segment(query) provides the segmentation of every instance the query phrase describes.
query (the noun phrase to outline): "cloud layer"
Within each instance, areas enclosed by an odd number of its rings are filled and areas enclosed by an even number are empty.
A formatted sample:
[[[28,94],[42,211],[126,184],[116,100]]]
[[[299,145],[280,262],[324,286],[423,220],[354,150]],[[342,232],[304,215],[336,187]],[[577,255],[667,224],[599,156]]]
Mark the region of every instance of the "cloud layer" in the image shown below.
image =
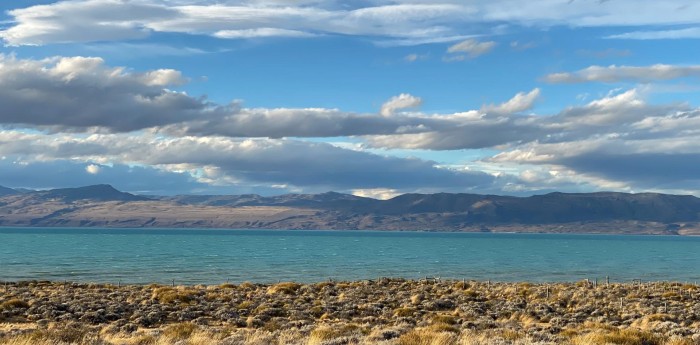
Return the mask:
[[[544,80],[550,83],[574,83],[597,82],[615,83],[618,82],[647,82],[676,79],[688,77],[700,77],[700,65],[679,66],[675,65],[657,64],[649,66],[618,66],[614,65],[606,66],[591,66],[575,72],[556,73],[547,75]]]
[[[452,188],[465,191],[477,188],[489,188],[495,179],[490,175],[478,172],[460,171],[440,168],[433,162],[418,159],[389,157],[340,148],[329,144],[290,140],[250,139],[244,140],[215,137],[200,138],[192,137],[172,138],[144,135],[110,134],[97,134],[82,138],[59,135],[27,134],[17,131],[0,131],[0,156],[12,157],[19,166],[56,161],[94,162],[100,164],[117,163],[125,165],[150,166],[169,173],[187,173],[201,183],[232,185],[275,185],[281,188],[302,188],[306,190],[322,190],[337,189],[341,190],[387,188],[402,190],[426,190]],[[103,169],[96,172],[87,165],[87,174],[100,175]]]
[[[221,105],[173,90],[187,81],[178,71],[165,69],[140,71],[108,66],[101,58],[61,57],[37,60],[1,56],[0,61],[0,104],[0,159],[4,178],[24,183],[40,172],[28,173],[26,169],[64,169],[87,182],[117,176],[138,176],[145,181],[163,180],[152,190],[164,190],[169,183],[179,183],[190,191],[216,187],[245,190],[251,186],[288,192],[337,190],[386,195],[403,191],[458,191],[522,193],[563,188],[679,191],[700,188],[697,161],[700,156],[697,140],[700,136],[700,109],[685,103],[650,104],[644,87],[617,90],[584,104],[566,107],[551,114],[538,113],[536,106],[544,91],[538,88],[517,93],[512,98],[455,113],[429,113],[417,109],[423,100],[411,94],[400,94],[388,100],[373,113],[356,113],[324,108],[245,108],[242,103]],[[653,65],[590,68],[566,74],[577,81],[598,82],[662,80],[697,76],[696,66]],[[445,166],[429,160],[391,155],[404,150],[470,150],[481,153],[481,157],[467,159],[461,164]],[[71,178],[52,177],[46,182],[70,184]],[[147,185],[131,184],[128,190],[146,190]],[[315,140],[335,136],[336,145]]]
[[[228,1],[172,0],[151,1],[141,0],[66,0],[60,2],[10,10],[9,14],[14,20],[14,25],[0,33],[0,37],[9,45],[41,45],[55,43],[133,40],[146,37],[155,32],[206,35],[227,39],[249,39],[265,37],[311,37],[329,35],[372,37],[387,44],[405,45],[463,40],[469,36],[490,31],[505,23],[512,25],[549,27],[559,25],[578,27],[623,26],[627,27],[700,24],[700,6],[683,0],[654,1],[650,0],[581,1],[555,0],[525,2],[517,0],[440,1],[382,0],[367,2],[343,2],[332,0],[306,1]],[[488,41],[468,49],[468,56],[490,49]],[[612,37],[619,38],[645,38],[652,34],[632,33]],[[656,36],[674,36],[668,29],[665,34]],[[680,29],[687,35],[692,29]]]
[[[101,58],[87,57],[61,57],[39,60],[30,60],[0,55],[0,122],[4,124],[45,127],[83,131],[97,127],[113,131],[129,131],[197,119],[222,111],[222,107],[211,107],[204,99],[191,97],[185,94],[167,89],[185,82],[179,71],[167,69],[154,70],[142,73],[135,73],[120,67],[107,67]]]

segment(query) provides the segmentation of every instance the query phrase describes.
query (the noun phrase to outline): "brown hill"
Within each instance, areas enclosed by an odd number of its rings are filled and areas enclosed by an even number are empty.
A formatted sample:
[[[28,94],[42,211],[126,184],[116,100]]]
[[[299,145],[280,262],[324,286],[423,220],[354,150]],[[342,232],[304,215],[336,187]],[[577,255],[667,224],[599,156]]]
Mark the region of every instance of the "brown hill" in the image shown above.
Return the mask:
[[[594,193],[554,193],[524,197],[448,193],[426,194],[405,194],[389,200],[379,200],[332,192],[320,194],[294,194],[266,197],[257,195],[144,197],[119,191],[108,185],[92,186],[13,194],[0,197],[0,226],[79,226],[233,228],[375,230],[396,230],[518,232],[618,233],[673,234],[700,234],[700,199],[693,196],[672,195],[649,193],[633,194],[608,192]]]

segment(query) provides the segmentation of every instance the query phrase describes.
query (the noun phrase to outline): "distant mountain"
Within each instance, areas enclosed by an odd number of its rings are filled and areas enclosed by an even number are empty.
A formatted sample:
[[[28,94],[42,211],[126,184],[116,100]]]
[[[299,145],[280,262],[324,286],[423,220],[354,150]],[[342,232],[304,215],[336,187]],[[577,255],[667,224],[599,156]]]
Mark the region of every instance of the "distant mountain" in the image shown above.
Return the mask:
[[[700,199],[690,196],[649,193],[634,194],[609,192],[593,193],[554,193],[525,197],[448,193],[424,194],[404,194],[388,200],[379,200],[332,192],[320,194],[291,194],[275,196],[245,195],[186,195],[148,198],[119,191],[108,185],[96,185],[87,187],[58,189],[0,196],[0,226],[74,226],[231,228],[272,229],[400,230],[510,232],[641,234],[700,235]]]
[[[334,192],[328,192],[320,194],[289,194],[266,197],[255,194],[237,195],[181,195],[170,197],[161,197],[161,200],[166,200],[188,205],[217,206],[227,206],[231,207],[250,206],[276,206],[311,207],[325,209],[364,210],[371,206],[382,202],[379,200]]]
[[[0,187],[0,197],[3,196],[9,195],[18,194],[19,192],[13,189],[7,187],[1,186]]]
[[[504,223],[520,223],[525,224],[623,220],[654,221],[667,222],[700,220],[700,199],[693,196],[670,195],[650,193],[634,194],[609,192],[597,193],[554,193],[524,197],[488,195],[439,193],[433,194],[404,194],[388,200],[379,200],[338,193],[330,192],[321,194],[292,194],[268,197],[256,195],[224,196],[183,196],[167,197],[163,199],[189,205],[226,206],[232,207],[249,206],[282,206],[305,207],[349,213],[357,213],[395,216],[409,214],[443,213],[462,218],[464,222],[493,224]]]
[[[385,214],[440,213],[447,212],[461,214],[466,220],[477,223],[520,223],[525,224],[623,220],[670,222],[700,220],[700,199],[693,196],[685,196],[648,193],[636,194],[604,192],[602,193],[554,193],[524,197],[516,197],[485,195],[440,193],[436,194],[405,194],[380,203],[371,212]]]
[[[21,188],[14,188],[14,190],[20,193],[27,193],[34,192],[37,191],[33,189]]]
[[[102,201],[140,201],[151,200],[145,197],[135,195],[128,193],[119,191],[110,185],[104,184],[73,188],[54,189],[46,191],[38,191],[27,193],[26,195],[48,199],[59,199],[67,202],[71,202],[79,200]]]

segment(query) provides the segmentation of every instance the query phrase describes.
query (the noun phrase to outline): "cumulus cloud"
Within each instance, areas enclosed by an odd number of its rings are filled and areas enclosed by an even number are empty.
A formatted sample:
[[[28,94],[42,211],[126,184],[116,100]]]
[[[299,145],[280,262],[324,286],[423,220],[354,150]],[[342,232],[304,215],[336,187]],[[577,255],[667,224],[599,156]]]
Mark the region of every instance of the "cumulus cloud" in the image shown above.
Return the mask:
[[[508,114],[522,112],[528,110],[532,108],[535,102],[540,96],[540,88],[536,88],[527,93],[521,92],[517,94],[507,102],[497,105],[491,105],[482,107],[483,112],[503,113]]]
[[[167,69],[154,70],[141,73],[132,72],[124,68],[106,66],[101,58],[89,57],[60,57],[37,60],[18,59],[12,56],[0,55],[0,123],[10,125],[37,126],[58,129],[69,129],[83,131],[98,127],[117,132],[135,130],[202,118],[214,113],[224,111],[223,107],[213,107],[204,99],[191,97],[184,93],[167,90],[186,81],[178,71]]]
[[[93,164],[87,165],[85,169],[87,173],[92,174],[94,175],[99,173],[101,171],[101,167],[99,165]]]
[[[363,197],[376,199],[383,200],[387,200],[395,197],[401,194],[399,191],[392,189],[379,188],[377,189],[356,189],[351,191],[352,195]]]
[[[362,114],[333,109],[246,108],[240,103],[223,106],[168,89],[187,81],[178,71],[164,69],[141,72],[106,65],[100,58],[75,57],[25,60],[3,55],[0,66],[0,125],[6,128],[32,127],[50,131],[0,130],[0,156],[9,170],[19,173],[21,166],[42,167],[46,164],[70,164],[72,170],[95,181],[111,177],[111,171],[133,176],[112,167],[144,167],[152,177],[159,172],[194,189],[214,185],[265,188],[300,191],[340,190],[379,195],[391,191],[425,190],[498,191],[513,192],[560,186],[575,189],[578,181],[592,188],[645,188],[670,190],[699,185],[694,164],[700,154],[696,144],[700,129],[700,110],[684,103],[649,104],[644,88],[617,90],[583,105],[567,107],[555,114],[538,114],[532,111],[542,91],[538,89],[518,93],[507,101],[457,113],[435,114],[403,110],[420,105],[420,98],[405,93],[389,100],[378,113]],[[367,153],[365,148],[439,150],[490,149],[497,153],[474,170],[452,170],[426,160],[393,157]],[[323,143],[269,138],[355,136],[353,150]],[[692,65],[676,68],[658,68],[649,74],[658,78],[689,76],[697,73]],[[635,69],[618,73],[628,77],[640,72]],[[79,131],[98,134],[74,134]]]
[[[542,119],[536,116],[522,115],[515,114],[531,108],[540,93],[539,89],[535,89],[527,93],[519,93],[509,100],[501,104],[496,105],[492,104],[483,106],[481,110],[475,110],[442,116],[442,121],[448,121],[449,126],[427,127],[416,133],[398,133],[391,135],[375,135],[366,138],[368,145],[372,147],[385,148],[448,150],[485,148],[514,142],[535,140],[540,137],[545,136],[548,131]]]
[[[383,104],[379,113],[383,116],[391,116],[398,110],[419,107],[422,103],[422,99],[406,93],[401,94],[393,97]]]
[[[606,66],[591,66],[581,70],[569,73],[569,72],[550,74],[544,77],[545,81],[551,83],[574,83],[597,82],[613,83],[620,82],[649,82],[661,80],[668,80],[689,77],[700,77],[700,65],[693,65],[685,66],[675,65],[657,64],[649,66],[618,66],[614,65]]]
[[[146,166],[130,166],[119,164],[102,166],[100,174],[93,174],[86,170],[83,162],[73,160],[61,159],[46,161],[26,161],[20,157],[10,159],[0,160],[0,180],[3,184],[18,188],[43,189],[73,187],[78,187],[95,184],[110,184],[121,190],[136,193],[159,195],[165,195],[195,193],[212,190],[211,186],[204,183],[199,182],[189,174],[173,172]],[[238,192],[235,188],[218,187],[221,192]]]
[[[280,138],[285,137],[328,137],[419,133],[440,130],[469,123],[469,117],[449,115],[430,116],[419,113],[408,113],[403,116],[390,116],[402,110],[421,106],[421,98],[408,94],[401,94],[390,99],[381,107],[380,114],[363,114],[323,108],[244,108],[240,102],[223,105],[208,102],[204,97],[196,97],[167,89],[187,82],[179,71],[167,69],[137,72],[121,67],[108,67],[102,59],[90,57],[58,57],[40,60],[19,59],[0,55],[0,102],[4,105],[0,112],[0,125],[37,128],[52,131],[93,132],[128,132],[150,128],[169,135],[180,136],[192,135],[197,136],[260,137]],[[535,90],[526,94],[520,94],[504,105],[487,107],[488,111],[504,113],[526,109],[539,92]]]
[[[413,121],[384,120],[378,116],[349,113],[334,109],[314,108],[300,109],[278,108],[274,109],[258,108],[244,108],[226,116],[198,121],[191,121],[164,127],[162,132],[177,136],[190,135],[204,136],[219,135],[234,137],[268,137],[272,138],[293,137],[330,137],[382,133],[393,133],[404,123],[409,124]]]
[[[700,155],[700,151],[695,143],[700,133],[700,110],[691,108],[684,104],[651,105],[644,101],[642,94],[634,89],[616,94],[612,94],[583,106],[569,108],[550,118],[548,127],[557,130],[535,140],[510,147],[486,160],[491,163],[521,166],[534,166],[546,170],[566,171],[569,180],[590,183],[600,189],[631,190],[649,190],[688,193],[700,187],[700,180],[696,162]],[[525,174],[524,179],[532,178],[535,174]]]
[[[624,187],[648,190],[691,190],[700,188],[700,172],[696,163],[700,156],[700,152],[692,143],[696,136],[683,136],[645,139],[641,140],[629,139],[623,136],[591,137],[579,140],[557,143],[532,143],[495,155],[489,162],[513,164],[533,164],[548,167],[558,167],[575,173],[575,177],[580,181],[584,179],[598,179],[597,184],[608,183],[613,189],[620,189]]]
[[[551,125],[563,129],[576,131],[580,131],[587,127],[596,127],[597,130],[605,130],[603,126],[624,124],[639,120],[649,115],[645,112],[652,110],[653,106],[649,106],[642,97],[639,90],[635,89],[631,89],[623,92],[610,94],[605,97],[592,101],[583,106],[569,107],[565,109],[557,116],[552,118]]]
[[[467,190],[490,185],[493,181],[492,176],[478,172],[462,172],[437,167],[435,162],[416,159],[392,157],[345,149],[328,144],[290,140],[258,139],[241,140],[218,137],[199,138],[195,137],[171,138],[143,135],[136,136],[109,134],[93,135],[83,138],[69,136],[30,134],[13,131],[0,132],[0,155],[11,157],[21,157],[28,162],[46,162],[62,160],[109,163],[155,167],[167,172],[187,172],[196,177],[233,181],[242,184],[284,185],[302,188],[319,188],[341,190],[386,188],[392,189],[451,188],[458,190]]]
[[[636,88],[612,93],[583,105],[568,107],[553,115],[546,115],[488,112],[488,108],[518,110],[526,108],[523,99],[535,99],[535,97],[523,97],[529,94],[533,95],[538,94],[534,90],[527,94],[521,93],[500,105],[483,106],[481,110],[449,115],[444,117],[455,120],[452,125],[418,132],[368,136],[364,138],[367,146],[377,148],[447,150],[490,148],[507,151],[510,147],[517,150],[533,142],[544,144],[561,143],[570,143],[591,138],[606,137],[619,137],[629,139],[669,138],[683,133],[688,136],[700,134],[700,121],[696,115],[700,111],[682,103],[658,105],[650,104],[645,101],[645,94]]]

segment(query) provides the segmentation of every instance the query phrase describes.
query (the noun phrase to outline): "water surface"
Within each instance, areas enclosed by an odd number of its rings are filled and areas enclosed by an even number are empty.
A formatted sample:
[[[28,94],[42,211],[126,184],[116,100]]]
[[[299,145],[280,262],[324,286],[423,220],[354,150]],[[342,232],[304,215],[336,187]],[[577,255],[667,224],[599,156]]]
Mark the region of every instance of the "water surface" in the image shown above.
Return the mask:
[[[174,280],[181,284],[237,282],[248,281],[261,282],[292,281],[309,282],[331,279],[342,280],[373,279],[381,276],[411,278],[434,277],[502,281],[570,281],[610,277],[612,281],[624,281],[633,279],[694,281],[700,279],[700,238],[667,236],[449,233],[418,232],[217,230],[53,228],[0,228],[0,280],[61,280],[122,283],[168,283]]]

